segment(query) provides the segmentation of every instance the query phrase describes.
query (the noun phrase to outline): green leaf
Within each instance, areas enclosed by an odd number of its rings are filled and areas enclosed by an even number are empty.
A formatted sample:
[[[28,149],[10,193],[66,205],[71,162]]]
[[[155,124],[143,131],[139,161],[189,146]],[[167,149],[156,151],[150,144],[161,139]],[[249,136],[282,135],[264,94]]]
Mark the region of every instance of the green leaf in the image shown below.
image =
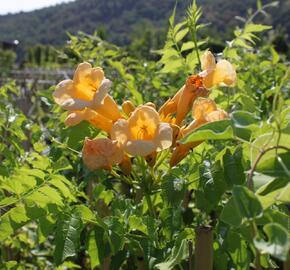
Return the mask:
[[[231,114],[231,117],[235,130],[235,134],[236,136],[246,140],[249,140],[251,136],[251,132],[256,129],[257,129],[257,124],[259,120],[260,122],[260,118],[249,112],[243,111],[236,111]]]
[[[63,181],[64,179],[66,180],[63,176],[59,175],[53,175],[52,177],[53,179],[49,181],[49,184],[53,185],[56,189],[57,188],[64,198],[68,199],[70,201],[76,201],[76,199],[72,193],[69,188]]]
[[[231,230],[227,234],[225,242],[226,246],[225,246],[227,251],[229,254],[235,266],[235,269],[239,270],[250,269],[250,257],[251,259],[250,253],[248,250],[247,243],[240,234],[237,233]]]
[[[189,31],[189,29],[187,28],[185,28],[181,30],[175,35],[175,42],[177,43],[183,39],[187,34]]]
[[[35,220],[41,217],[46,215],[46,212],[42,209],[35,207],[26,207],[22,204],[18,204],[17,206],[11,209],[0,217],[0,241],[2,241],[15,232],[15,231],[23,226],[31,220]]]
[[[267,253],[274,257],[283,261],[287,261],[287,257],[290,247],[290,242],[288,233],[286,229],[279,224],[275,223],[269,223],[271,224],[266,224],[263,229],[267,237],[267,241],[266,241],[262,239],[254,239],[254,243],[257,249],[258,249],[263,253]]]
[[[190,41],[186,42],[183,43],[181,48],[181,52],[189,50],[194,48],[195,46],[194,42]]]
[[[243,39],[239,38],[238,38],[234,40],[234,45],[240,47],[248,49],[249,49],[253,48],[247,44]]]
[[[224,222],[235,227],[239,227],[242,223],[242,217],[238,209],[237,208],[233,198],[234,197],[230,198],[226,205],[224,207],[221,213],[220,219]]]
[[[260,24],[256,24],[250,23],[251,24],[247,24],[244,30],[245,33],[261,32],[262,32],[266,30],[268,30],[272,28],[272,26],[269,26]]]
[[[260,149],[266,149],[270,147],[277,146],[279,140],[279,145],[282,146],[288,147],[289,145],[290,138],[290,134],[288,134],[282,133],[279,137],[279,134],[270,132],[262,135],[257,138],[252,144],[251,153],[251,163],[253,164],[257,157],[260,153]],[[263,155],[263,156],[260,160],[258,166],[265,160],[267,160],[272,157],[274,158],[276,157],[276,153],[280,154],[281,153],[285,153],[286,150],[280,149],[275,149],[270,151],[269,151]]]
[[[218,121],[206,124],[202,126],[197,129],[192,133],[191,133],[181,140],[183,143],[191,142],[209,140],[223,140],[230,139],[234,138],[232,125],[230,120],[221,120],[223,121]]]
[[[285,203],[290,203],[290,181],[285,188],[282,189],[278,197],[277,196],[277,200],[282,202]]]
[[[247,188],[243,186],[234,186],[233,191],[233,196],[235,204],[239,212],[242,217],[243,218],[251,220],[257,218],[261,216],[263,212],[263,209],[261,204],[257,197],[256,197],[254,193]]]
[[[255,170],[261,173],[276,177],[290,177],[290,170],[289,172],[290,164],[290,152],[287,152],[283,153],[279,153],[277,157],[275,156],[269,157],[259,162]],[[275,152],[275,151],[276,150],[272,151]]]
[[[23,205],[19,205],[8,211],[8,212],[1,216],[0,223],[0,241],[4,240],[9,236],[17,229],[21,227],[30,220],[27,216],[25,208]]]
[[[170,204],[171,205],[179,205],[183,199],[184,198],[184,194],[186,187],[186,183],[181,177],[180,179],[180,175],[182,175],[182,170],[179,168],[174,168],[167,174],[162,178],[162,182],[161,184],[162,190],[161,195],[166,203]]]
[[[48,216],[43,216],[38,219],[38,239],[39,243],[43,243],[47,238],[49,235],[53,230],[55,226],[55,221],[52,217]]]
[[[90,259],[91,270],[92,269],[93,269],[101,264],[99,256],[99,251],[96,239],[96,235],[94,230],[90,232],[88,243],[88,252]]]
[[[170,270],[172,269],[183,260],[188,257],[188,249],[187,240],[185,239],[184,238],[179,246],[174,246],[174,247],[171,254],[167,259],[166,262],[160,263],[154,266],[158,269],[161,270]]]
[[[200,167],[200,178],[199,182],[200,188],[196,192],[196,206],[202,211],[209,213],[219,204],[220,200],[226,189],[226,184],[224,180],[224,175],[223,170],[219,161],[210,166],[204,166],[206,165]]]
[[[133,215],[129,217],[129,224],[130,230],[135,231],[137,230],[144,233],[146,235],[148,235],[147,227],[146,226],[143,222],[142,218],[135,215]]]
[[[72,213],[67,213],[59,220],[57,228],[55,241],[56,245],[54,255],[54,259],[57,265],[61,263],[68,257],[75,256],[79,246],[80,237],[80,233],[82,228],[81,218],[77,211]]]
[[[276,203],[276,204],[288,202],[290,201],[290,193],[289,195],[290,190],[289,179],[285,178],[277,178],[279,179],[274,179],[262,186],[256,191],[256,195],[257,195],[262,204],[264,209],[265,209]]]
[[[242,149],[238,147],[235,151],[233,155],[229,149],[227,149],[226,152],[223,157],[224,173],[224,177],[227,184],[228,188],[232,188],[234,184],[235,185],[242,185],[245,181],[245,176],[244,169],[242,164],[242,160],[243,156],[242,153]]]
[[[182,66],[183,68],[184,63],[182,59],[178,59],[174,60],[168,61],[160,71],[162,73],[177,73]]]

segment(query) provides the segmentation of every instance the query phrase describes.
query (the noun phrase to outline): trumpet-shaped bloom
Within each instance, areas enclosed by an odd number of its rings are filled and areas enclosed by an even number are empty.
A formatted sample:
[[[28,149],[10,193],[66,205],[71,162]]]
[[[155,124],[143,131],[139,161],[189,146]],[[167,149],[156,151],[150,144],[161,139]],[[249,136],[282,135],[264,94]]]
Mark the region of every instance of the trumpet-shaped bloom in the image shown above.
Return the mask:
[[[232,64],[226,60],[221,60],[216,63],[213,55],[210,51],[206,51],[203,55],[201,59],[201,65],[203,72],[199,75],[203,77],[203,85],[208,89],[213,87],[216,86],[222,85],[231,86],[235,85],[237,79],[236,72],[236,71]]]
[[[172,144],[172,130],[169,124],[161,122],[159,115],[154,108],[144,105],[135,109],[135,110],[130,116],[128,120],[121,119],[114,123],[111,133],[111,138],[118,141],[123,147],[125,151],[129,154],[133,156],[146,156],[156,151],[160,151],[169,148]]]
[[[223,110],[217,108],[216,103],[212,100],[210,99],[200,98],[193,104],[192,111],[192,116],[194,119],[189,125],[181,130],[181,135],[184,136],[191,132],[195,129],[204,124],[210,122],[219,121],[228,118],[228,114]]]
[[[203,87],[202,81],[202,77],[194,75],[187,78],[186,83],[176,94],[172,99],[170,99],[160,108],[159,113],[161,117],[166,119],[167,116],[176,113],[175,124],[180,125],[187,114],[190,110],[194,101],[198,97],[202,97],[207,96],[209,92]]]
[[[181,129],[180,134],[179,132],[180,138],[188,134],[200,126],[206,123],[211,122],[222,120],[228,117],[228,115],[224,110],[218,109],[214,101],[210,99],[200,98],[193,103],[192,114],[194,120],[186,127]],[[170,160],[170,166],[172,167],[177,165],[181,160],[185,158],[188,153],[195,147],[202,143],[204,141],[200,141],[196,142],[189,142],[185,144],[177,143]]]
[[[68,126],[73,126],[78,124],[82,121],[87,121],[91,124],[97,128],[105,131],[109,134],[111,130],[113,125],[113,121],[105,117],[101,114],[91,109],[87,108],[83,109],[85,110],[70,112],[65,120],[65,124]]]
[[[114,121],[120,118],[120,114],[117,105],[113,99],[107,94],[109,89],[111,85],[111,81],[105,78],[103,70],[100,68],[93,68],[90,64],[85,62],[78,65],[74,75],[73,80],[65,80],[61,82],[57,85],[53,95],[55,102],[61,106],[64,109],[71,111],[79,111],[84,109],[89,108],[93,109],[102,114],[106,117]]]
[[[83,160],[88,169],[92,170],[101,169],[111,170],[112,166],[118,164],[123,160],[124,154],[123,150],[119,147],[118,142],[105,138],[88,139],[86,137],[83,148],[82,153]]]

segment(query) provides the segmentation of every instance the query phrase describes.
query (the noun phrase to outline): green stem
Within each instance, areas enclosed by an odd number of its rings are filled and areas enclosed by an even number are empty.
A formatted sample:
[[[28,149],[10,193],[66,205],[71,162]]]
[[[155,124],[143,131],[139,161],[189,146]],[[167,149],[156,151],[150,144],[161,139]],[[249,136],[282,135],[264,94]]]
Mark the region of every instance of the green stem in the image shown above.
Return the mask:
[[[190,30],[191,35],[193,40],[196,53],[197,59],[198,59],[198,63],[201,69],[201,62],[199,54],[199,51],[197,43],[196,31],[196,27],[194,23],[193,29],[194,27],[194,31]]]
[[[261,270],[262,269],[261,266],[260,258],[260,254],[259,250],[255,247],[255,265],[257,270]],[[258,229],[256,224],[255,221],[252,221],[251,223],[251,227],[253,238],[256,238],[258,234]]]
[[[151,196],[144,191],[145,193],[145,197],[148,207],[149,212],[152,217],[156,218],[156,214],[154,208],[151,198]]]

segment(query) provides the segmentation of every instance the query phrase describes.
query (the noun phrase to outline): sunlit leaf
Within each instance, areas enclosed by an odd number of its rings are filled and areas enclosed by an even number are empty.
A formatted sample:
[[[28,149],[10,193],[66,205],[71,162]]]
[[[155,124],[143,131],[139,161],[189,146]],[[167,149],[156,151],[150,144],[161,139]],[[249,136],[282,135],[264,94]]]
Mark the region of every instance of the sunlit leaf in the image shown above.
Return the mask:
[[[260,239],[256,238],[254,241],[256,248],[257,248],[263,253],[268,253],[274,257],[281,260],[286,261],[287,259],[288,252],[290,248],[290,242],[288,233],[286,229],[280,225],[276,223],[269,223],[264,226],[264,231],[267,237],[267,241],[263,240],[265,239]]]

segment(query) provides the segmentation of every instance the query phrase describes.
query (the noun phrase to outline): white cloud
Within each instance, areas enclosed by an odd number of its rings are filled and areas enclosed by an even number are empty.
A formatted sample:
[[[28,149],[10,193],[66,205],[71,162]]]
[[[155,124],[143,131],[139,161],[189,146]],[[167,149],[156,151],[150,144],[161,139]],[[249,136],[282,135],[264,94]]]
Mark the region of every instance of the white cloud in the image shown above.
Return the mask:
[[[9,13],[14,13],[22,11],[29,11],[42,8],[61,3],[73,1],[74,0],[0,0],[0,13],[1,15]]]

